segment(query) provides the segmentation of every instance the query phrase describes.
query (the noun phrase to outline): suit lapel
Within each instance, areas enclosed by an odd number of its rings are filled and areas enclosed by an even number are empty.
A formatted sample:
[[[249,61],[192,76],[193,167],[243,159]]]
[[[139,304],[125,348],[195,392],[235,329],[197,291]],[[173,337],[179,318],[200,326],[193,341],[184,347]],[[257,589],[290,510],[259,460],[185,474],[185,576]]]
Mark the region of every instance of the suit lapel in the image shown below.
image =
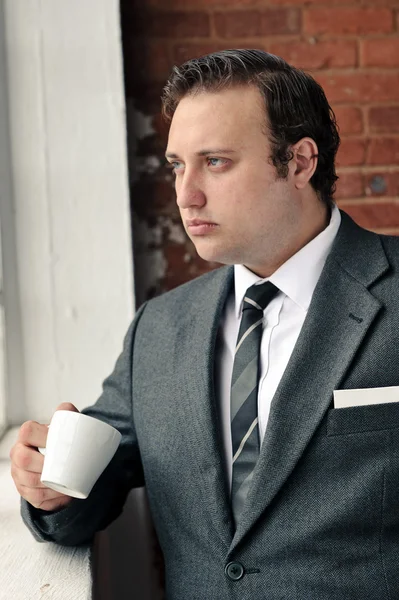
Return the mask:
[[[297,342],[283,377],[273,399],[264,441],[245,507],[231,546],[230,551],[241,541],[274,498],[294,468],[331,404],[333,390],[338,388],[341,381],[381,307],[380,303],[366,288],[386,271],[389,266],[378,236],[357,227],[350,218],[343,214],[341,227],[315,290],[309,310]]]
[[[186,434],[188,456],[190,460],[190,467],[193,471],[193,482],[201,487],[202,496],[216,530],[220,536],[227,552],[233,536],[232,522],[223,455],[221,430],[214,392],[214,373],[215,351],[218,330],[225,302],[233,281],[233,268],[222,268],[213,273],[211,285],[204,285],[199,294],[195,298],[186,319],[182,322],[182,335],[178,337],[183,342],[178,354],[183,358],[185,374],[181,380],[181,400],[186,416],[184,430]]]

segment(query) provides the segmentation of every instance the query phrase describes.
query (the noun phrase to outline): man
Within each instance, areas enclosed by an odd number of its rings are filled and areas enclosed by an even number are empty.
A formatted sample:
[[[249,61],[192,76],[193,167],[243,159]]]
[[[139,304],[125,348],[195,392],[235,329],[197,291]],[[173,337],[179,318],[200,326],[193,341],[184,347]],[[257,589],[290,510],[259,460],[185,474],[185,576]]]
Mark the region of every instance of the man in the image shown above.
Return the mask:
[[[97,404],[83,411],[117,426],[123,435],[121,446],[87,500],[72,500],[39,484],[43,458],[35,448],[45,444],[46,426],[31,422],[24,424],[11,454],[13,478],[22,496],[22,517],[38,540],[73,545],[87,541],[121,512],[129,488],[146,484],[153,517],[165,560],[167,600],[213,599],[377,600],[399,598],[399,452],[399,403],[385,403],[382,389],[378,405],[334,408],[333,390],[399,386],[398,239],[362,230],[334,205],[335,157],[339,142],[334,117],[322,90],[312,78],[269,53],[253,50],[228,50],[193,60],[175,69],[163,92],[163,110],[171,125],[166,156],[175,174],[177,201],[185,229],[203,258],[228,265],[142,305],[125,338],[124,348]]]

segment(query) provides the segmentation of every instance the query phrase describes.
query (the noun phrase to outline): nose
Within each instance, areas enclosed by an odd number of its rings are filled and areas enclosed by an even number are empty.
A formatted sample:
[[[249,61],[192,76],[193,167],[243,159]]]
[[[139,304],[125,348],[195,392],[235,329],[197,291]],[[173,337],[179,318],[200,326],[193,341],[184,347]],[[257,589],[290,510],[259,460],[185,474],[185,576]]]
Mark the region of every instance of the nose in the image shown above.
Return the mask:
[[[187,170],[187,171],[176,180],[176,201],[180,209],[185,209],[193,207],[203,207],[206,203],[206,198],[205,194],[201,188],[199,181],[195,179],[194,174],[189,174]]]

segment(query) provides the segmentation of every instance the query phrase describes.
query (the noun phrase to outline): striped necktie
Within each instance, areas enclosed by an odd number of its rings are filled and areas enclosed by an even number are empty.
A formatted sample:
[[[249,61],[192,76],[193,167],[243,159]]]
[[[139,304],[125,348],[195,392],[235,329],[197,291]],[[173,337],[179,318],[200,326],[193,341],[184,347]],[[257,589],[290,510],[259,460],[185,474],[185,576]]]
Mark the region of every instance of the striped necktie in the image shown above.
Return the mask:
[[[254,470],[259,455],[260,443],[259,436],[257,402],[258,390],[260,345],[262,333],[263,312],[267,305],[277,293],[278,289],[270,281],[259,285],[254,285],[247,289],[244,299],[241,322],[235,351],[231,387],[231,424],[233,463],[231,500],[234,518],[237,524],[243,508]]]

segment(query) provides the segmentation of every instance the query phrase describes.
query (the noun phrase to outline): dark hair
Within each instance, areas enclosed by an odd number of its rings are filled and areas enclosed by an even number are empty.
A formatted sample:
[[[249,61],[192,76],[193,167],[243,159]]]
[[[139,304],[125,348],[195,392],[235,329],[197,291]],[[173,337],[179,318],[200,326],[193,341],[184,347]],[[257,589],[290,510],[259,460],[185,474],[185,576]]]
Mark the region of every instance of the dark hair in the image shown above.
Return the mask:
[[[288,174],[288,163],[293,157],[291,146],[304,137],[311,137],[318,146],[318,162],[316,170],[310,181],[319,198],[329,206],[332,205],[337,177],[334,163],[340,140],[334,113],[328,102],[321,86],[308,74],[290,65],[281,58],[263,51],[254,49],[225,50],[189,60],[179,67],[175,66],[163,90],[162,99],[162,112],[167,122],[171,120],[178,104],[184,96],[203,91],[216,91],[233,86],[251,84],[257,87],[265,100],[267,132],[272,146],[272,154],[271,159],[280,177],[285,178]]]

